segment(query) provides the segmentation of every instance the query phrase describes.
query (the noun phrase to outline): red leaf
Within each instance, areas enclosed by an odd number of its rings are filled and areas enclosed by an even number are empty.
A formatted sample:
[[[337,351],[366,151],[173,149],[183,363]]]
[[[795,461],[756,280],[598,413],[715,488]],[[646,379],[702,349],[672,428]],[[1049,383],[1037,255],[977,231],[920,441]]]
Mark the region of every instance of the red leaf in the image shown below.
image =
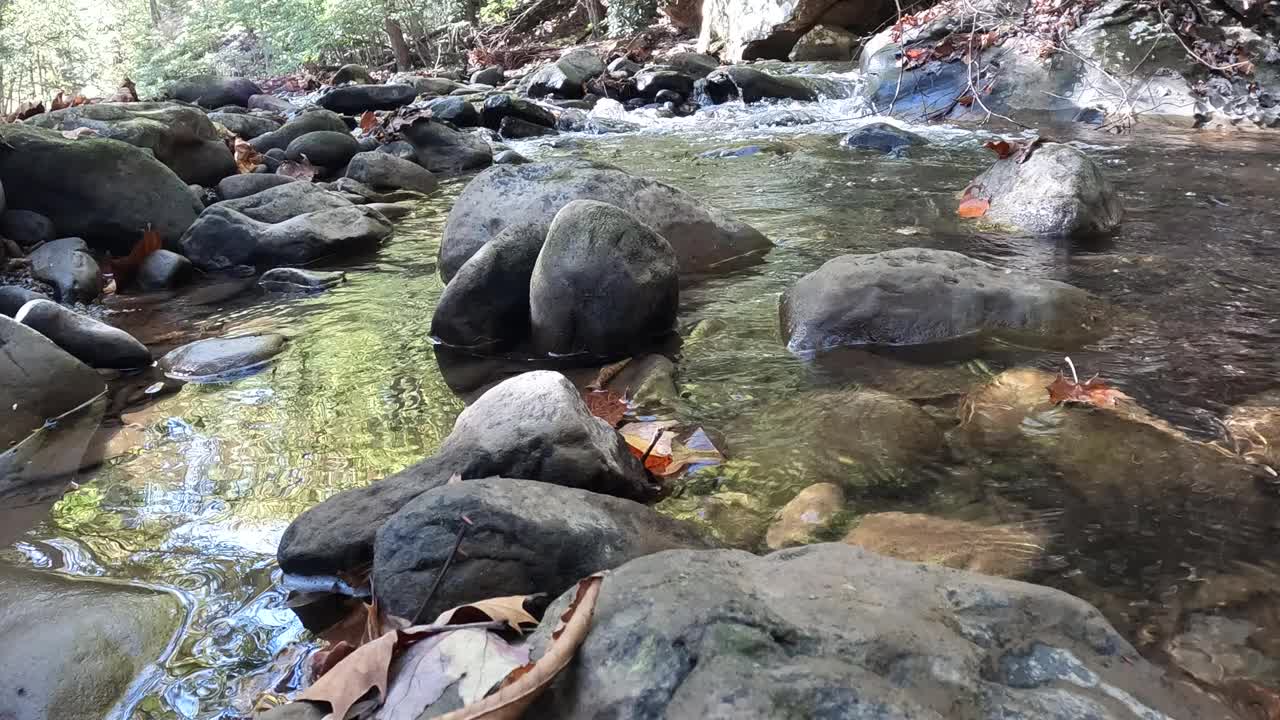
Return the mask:
[[[118,258],[106,258],[103,265],[103,271],[112,273],[117,287],[121,288],[128,284],[148,255],[162,248],[163,242],[159,232],[153,229],[148,229],[143,233],[143,237],[134,245],[130,253],[126,256]]]
[[[1127,399],[1127,396],[1095,377],[1083,383],[1078,383],[1060,374],[1058,378],[1046,388],[1049,394],[1050,401],[1056,404],[1066,403],[1076,403],[1093,405],[1099,407],[1115,407],[1118,400]]]
[[[958,208],[958,213],[959,217],[967,219],[978,218],[984,216],[989,208],[990,204],[989,200],[983,198],[973,197],[963,199]]]
[[[377,126],[378,122],[376,115],[373,111],[365,111],[361,116],[359,120],[359,127],[362,132],[367,134]]]
[[[1010,157],[1021,147],[1017,142],[1011,143],[1002,139],[989,141],[984,144],[984,148],[991,150],[997,155],[999,159],[1005,159]]]
[[[625,397],[609,390],[597,390],[584,393],[583,397],[586,404],[591,413],[607,422],[610,426],[615,427],[622,421],[629,407]]]

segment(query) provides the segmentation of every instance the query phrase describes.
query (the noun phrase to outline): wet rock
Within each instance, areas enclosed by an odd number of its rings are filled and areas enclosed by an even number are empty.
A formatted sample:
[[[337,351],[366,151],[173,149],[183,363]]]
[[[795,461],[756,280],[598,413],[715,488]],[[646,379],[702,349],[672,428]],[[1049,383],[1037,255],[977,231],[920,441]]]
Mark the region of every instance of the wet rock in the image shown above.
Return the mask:
[[[451,548],[462,514],[474,520],[464,543],[467,555],[454,560],[423,616],[432,618],[451,607],[487,598],[541,592],[559,593],[591,573],[613,568],[638,557],[669,549],[709,547],[708,543],[694,527],[666,517],[642,504],[580,489],[517,479],[492,478],[445,485],[422,494],[390,518],[376,533],[373,582],[380,605],[396,616],[411,617],[419,610]]]
[[[594,200],[608,202],[627,211],[667,240],[677,254],[681,273],[724,271],[754,264],[772,245],[767,238],[751,227],[677,189],[653,180],[632,176],[613,166],[579,160],[561,160],[523,165],[495,167],[477,176],[463,191],[450,212],[440,253],[440,273],[448,280],[482,245],[507,226],[526,225],[545,234],[558,210],[574,200]]]
[[[370,74],[367,68],[359,64],[349,63],[341,67],[336,71],[331,80],[331,84],[337,86],[351,83],[366,84],[375,84],[375,81]]]
[[[479,137],[449,127],[439,122],[429,121],[416,123],[402,131],[403,135],[415,147],[419,164],[434,173],[454,174],[488,166],[492,163],[493,154],[489,144]]]
[[[705,77],[720,67],[721,63],[718,59],[705,53],[693,52],[679,52],[668,57],[662,61],[663,65],[681,73],[700,79]]]
[[[38,212],[53,221],[59,235],[83,237],[91,246],[112,249],[123,256],[146,228],[155,228],[165,242],[174,242],[191,225],[201,208],[184,183],[174,172],[144,150],[121,142],[90,138],[71,140],[54,131],[21,124],[7,125],[0,134],[11,148],[0,154],[0,180],[7,190],[10,207]]]
[[[372,249],[392,234],[392,227],[381,214],[363,207],[351,205],[310,212],[274,224],[260,222],[221,203],[208,209],[179,241],[181,252],[200,268],[216,269],[245,264],[264,266],[305,264],[327,256]]]
[[[34,329],[26,326],[8,316],[7,307],[0,307],[5,312],[0,317],[0,346],[5,349],[0,355],[0,405],[5,411],[5,422],[0,424],[0,452],[6,451],[45,425],[46,421],[69,413],[104,394],[107,385],[98,374]],[[0,303],[8,303],[13,295],[9,288],[0,288]]]
[[[517,117],[508,116],[501,119],[499,131],[500,136],[504,139],[523,139],[558,134],[557,130],[532,123]]]
[[[499,165],[513,165],[526,164],[532,161],[514,150],[507,149],[496,154],[493,159],[493,163]]]
[[[643,557],[616,568],[601,586],[589,634],[562,675],[529,710],[531,716],[573,720],[621,715],[632,718],[757,717],[891,717],[957,717],[956,708],[967,708],[962,717],[1074,720],[1081,717],[1174,717],[1205,720],[1232,716],[1232,712],[1206,695],[1181,688],[1145,660],[1088,603],[1049,588],[893,560],[840,544],[821,544],[759,557],[737,551],[673,550]],[[533,658],[545,652],[554,622],[547,622],[532,636]],[[572,590],[554,602],[545,617],[558,618],[572,599]]]
[[[210,120],[221,125],[237,136],[247,141],[278,130],[282,127],[281,123],[270,118],[246,113],[235,113],[215,112],[208,115]]]
[[[804,489],[782,508],[777,519],[768,529],[766,537],[766,546],[772,550],[815,542],[819,533],[826,529],[845,506],[845,494],[840,486],[832,483],[817,483]]]
[[[556,123],[555,116],[551,111],[532,101],[509,94],[496,94],[487,98],[482,107],[481,114],[483,126],[499,131],[503,119],[510,116],[543,127],[554,128]]]
[[[786,99],[810,102],[818,100],[819,94],[814,87],[800,78],[784,76],[776,76],[748,67],[734,66],[711,73],[705,80],[706,93],[716,103],[722,103],[734,98],[740,98],[743,102],[748,104],[767,99]]]
[[[413,145],[409,142],[404,140],[398,140],[377,147],[378,152],[386,153],[398,158],[417,163],[417,152]]]
[[[167,88],[168,96],[177,100],[198,105],[203,108],[214,109],[229,105],[248,107],[250,98],[261,94],[262,90],[250,80],[243,78],[224,78],[212,75],[203,75],[189,78],[175,82]]]
[[[1116,192],[1095,163],[1081,151],[1071,146],[1057,143],[1044,143],[1036,148],[1024,162],[1013,156],[1000,160],[971,183],[975,195],[990,199],[990,205],[984,218],[998,222],[1007,223],[1037,235],[1076,237],[1105,233],[1117,227],[1123,218],[1123,208]]]
[[[1064,283],[1013,273],[954,252],[909,248],[868,255],[847,255],[834,258],[784,292],[780,310],[782,334],[794,353],[858,345],[917,345],[985,335],[1048,348],[1071,348],[1101,335],[1106,314],[1104,304],[1089,293]]]
[[[150,365],[152,361],[150,353],[142,343],[124,331],[73,311],[49,300],[32,300],[24,305],[15,316],[15,320],[37,331],[86,364],[95,368],[130,369]]]
[[[494,86],[502,85],[505,80],[502,67],[497,65],[492,65],[476,72],[471,75],[470,80],[471,84],[480,84]]]
[[[694,91],[694,79],[690,76],[680,72],[669,70],[645,70],[636,75],[636,92],[647,99],[654,100],[659,92],[666,91],[672,91],[683,97],[689,97]]]
[[[276,334],[265,334],[228,338],[214,338],[193,342],[171,351],[158,360],[158,365],[168,377],[185,381],[209,381],[227,377],[252,370],[261,366],[284,350],[287,342],[284,336]]]
[[[431,326],[431,335],[452,346],[492,350],[508,349],[524,341],[530,333],[529,289],[531,277],[545,238],[536,229],[525,226],[515,226],[503,230],[469,259],[449,282],[436,305]]]
[[[1251,621],[1204,613],[1194,613],[1187,618],[1182,632],[1168,642],[1167,649],[1175,664],[1202,683],[1219,687],[1232,680],[1265,677],[1280,667],[1280,663],[1252,646],[1254,637],[1263,629]]]
[[[5,699],[6,714],[17,720],[97,720],[110,715],[113,706],[124,698],[134,680],[162,661],[167,647],[184,618],[183,608],[173,595],[139,587],[81,579],[74,580],[54,574],[10,568],[0,572],[0,630],[9,641],[0,651],[0,660],[7,670],[0,679],[0,693]]]
[[[89,252],[87,244],[80,238],[65,238],[45,243],[30,253],[31,276],[54,286],[57,301],[65,303],[91,302],[98,297],[102,289],[99,265]]]
[[[271,188],[298,181],[294,178],[278,174],[266,173],[252,173],[248,174],[239,174],[228,177],[219,182],[217,186],[217,194],[223,200],[234,200],[250,196]]]
[[[846,537],[845,542],[887,556],[907,561],[927,563],[973,572],[1010,578],[1023,577],[1032,572],[1044,552],[1045,536],[1019,525],[1000,525],[994,526],[915,513],[885,512],[864,516]]]
[[[426,96],[446,96],[461,87],[456,81],[446,78],[434,76],[427,76],[415,73],[398,73],[390,78],[389,82],[393,84],[407,85],[413,87],[417,95]]]
[[[12,318],[24,304],[32,300],[41,299],[48,299],[45,295],[18,285],[0,285],[0,314]]]
[[[347,177],[366,184],[376,189],[404,189],[426,194],[432,193],[437,187],[438,183],[432,173],[416,163],[396,157],[388,153],[372,152],[363,152],[352,157],[347,168]]]
[[[533,345],[538,352],[560,355],[583,353],[606,355],[628,354],[673,331],[679,303],[678,260],[668,241],[623,209],[599,201],[581,200],[565,204],[552,221],[531,277],[529,300]]]
[[[837,26],[817,25],[800,37],[789,54],[789,59],[794,62],[825,61],[852,61],[856,57],[860,44],[858,37],[849,31]]]
[[[11,209],[0,214],[0,236],[14,241],[26,249],[40,243],[52,241],[56,238],[56,232],[52,220],[38,213],[26,210]]]
[[[842,147],[872,150],[882,153],[887,154],[916,146],[929,144],[926,139],[916,134],[886,123],[874,123],[853,131],[842,139],[840,143]]]
[[[606,68],[607,72],[612,73],[616,73],[620,72],[630,76],[635,75],[643,69],[642,65],[632,60],[626,56],[621,56],[610,61]]]
[[[322,109],[311,109],[295,117],[278,130],[261,135],[249,141],[251,146],[259,152],[266,153],[274,149],[285,150],[296,139],[313,132],[332,132],[349,134],[349,129],[338,114]]]
[[[416,208],[412,202],[400,201],[402,202],[372,202],[365,205],[367,209],[378,212],[384,217],[389,220],[397,220],[408,216],[413,213]]]
[[[298,111],[300,109],[286,100],[267,94],[258,94],[250,96],[246,107],[250,110],[261,110],[285,115],[289,115]]]
[[[277,223],[308,213],[335,208],[349,207],[351,202],[334,193],[307,182],[294,182],[277,185],[239,199],[225,201],[210,207],[234,210],[260,222]]]
[[[259,285],[269,292],[313,292],[331,288],[343,283],[346,278],[345,272],[337,271],[315,271],[296,268],[274,268],[263,274],[259,279]]]
[[[397,84],[385,85],[351,85],[335,88],[320,98],[317,103],[320,107],[338,113],[349,115],[357,115],[367,111],[394,110],[413,102],[419,93],[418,89],[411,85]]]
[[[194,271],[193,265],[188,259],[176,253],[163,248],[149,254],[138,268],[136,281],[141,289],[149,291],[174,288],[186,283],[191,277]]]
[[[342,168],[360,151],[359,143],[349,132],[323,131],[315,131],[303,135],[290,142],[286,150],[286,158],[296,162],[305,156],[312,164],[325,168],[335,170]]]
[[[574,99],[583,97],[585,82],[604,73],[606,69],[602,59],[596,50],[588,48],[572,48],[564,53],[558,60],[542,67],[531,76],[528,88],[528,94],[533,97],[551,96]]]
[[[480,125],[480,114],[468,100],[460,97],[447,97],[434,100],[427,105],[432,112],[432,117],[440,121],[449,122],[458,127],[474,127]]]
[[[445,485],[455,472],[465,480],[497,476],[525,478],[636,500],[652,499],[654,492],[640,463],[613,429],[590,413],[577,390],[562,374],[537,370],[517,376],[494,386],[460,414],[453,430],[435,456],[383,480],[337,494],[300,515],[284,533],[277,555],[281,568],[288,573],[322,576],[369,564],[374,558],[374,534],[387,519],[425,491]]]

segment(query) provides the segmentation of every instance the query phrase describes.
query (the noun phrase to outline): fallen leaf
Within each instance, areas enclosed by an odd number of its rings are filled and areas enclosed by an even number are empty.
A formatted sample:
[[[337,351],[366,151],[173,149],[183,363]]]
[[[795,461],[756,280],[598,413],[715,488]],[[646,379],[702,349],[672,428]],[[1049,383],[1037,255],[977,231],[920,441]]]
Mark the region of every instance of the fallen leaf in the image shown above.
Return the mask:
[[[525,595],[492,598],[462,605],[446,611],[437,618],[434,624],[441,625],[473,623],[488,620],[505,622],[514,630],[521,631],[521,625],[537,625],[538,620],[524,609]]]
[[[664,477],[671,477],[695,465],[721,464],[725,459],[701,426],[686,434],[675,429],[679,425],[675,420],[629,423],[618,430],[636,457],[643,458],[646,469],[653,474]]]
[[[50,111],[57,111],[71,107],[71,103],[64,98],[64,93],[60,90],[52,100],[49,107]]]
[[[983,217],[989,208],[990,203],[987,199],[975,197],[972,197],[962,200],[958,208],[958,215],[962,218],[969,219]]]
[[[118,258],[111,257],[105,258],[102,264],[102,271],[106,274],[110,274],[117,287],[127,286],[147,256],[163,247],[163,241],[158,231],[150,228],[143,232],[143,237],[135,244],[128,255]]]
[[[312,181],[316,175],[318,170],[309,160],[304,154],[299,161],[286,161],[282,163],[277,170],[277,174],[304,181]]]
[[[356,647],[345,641],[341,641],[331,646],[317,652],[311,657],[311,676],[313,680],[326,674],[343,659],[355,651]]]
[[[240,137],[236,137],[234,141],[234,157],[237,168],[240,174],[245,174],[252,173],[258,165],[263,164],[265,160],[262,154],[257,151],[254,147]]]
[[[623,419],[629,407],[625,396],[606,390],[596,390],[583,393],[583,398],[590,412],[605,421],[612,427],[616,427]]]
[[[358,124],[360,129],[363,133],[367,134],[377,127],[378,121],[376,114],[372,111],[365,111],[361,116]]]
[[[1002,139],[985,142],[983,147],[994,152],[999,159],[1005,159],[1013,155],[1021,146],[1017,143],[1011,143],[1008,141]]]
[[[297,697],[302,700],[326,703],[330,706],[332,717],[339,719],[345,718],[349,709],[371,690],[377,690],[380,697],[385,698],[387,694],[389,668],[399,641],[399,632],[389,632],[371,642],[361,646],[343,658]]]
[[[374,720],[416,720],[451,687],[455,687],[464,704],[477,702],[514,670],[528,663],[528,646],[514,647],[497,635],[478,628],[435,635],[410,647],[394,660],[389,678],[389,690],[384,704],[373,716]]]
[[[1083,403],[1105,408],[1115,408],[1118,401],[1130,399],[1126,394],[1112,388],[1096,376],[1083,383],[1077,383],[1061,374],[1046,389],[1049,394],[1049,400],[1055,404],[1068,403]]]
[[[81,127],[71,130],[61,131],[62,136],[68,139],[75,140],[85,137],[94,137],[99,134],[94,129],[86,127]]]
[[[441,716],[435,720],[517,720],[571,661],[590,629],[594,610],[604,576],[597,574],[580,581],[575,598],[561,618],[552,634],[553,641],[542,657],[535,663],[519,667],[509,673],[497,692],[463,708]]]
[[[604,390],[606,385],[615,377],[631,362],[631,358],[624,359],[601,367],[592,383],[586,387],[590,390]]]

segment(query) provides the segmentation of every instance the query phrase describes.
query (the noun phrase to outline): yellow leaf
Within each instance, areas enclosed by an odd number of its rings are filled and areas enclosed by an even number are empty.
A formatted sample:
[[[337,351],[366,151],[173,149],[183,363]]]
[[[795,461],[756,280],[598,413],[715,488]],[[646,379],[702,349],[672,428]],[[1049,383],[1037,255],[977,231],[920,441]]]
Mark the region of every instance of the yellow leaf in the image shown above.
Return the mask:
[[[433,625],[464,624],[489,620],[506,622],[513,630],[520,631],[523,624],[537,625],[538,621],[524,609],[523,604],[527,596],[498,597],[466,604],[446,611],[437,618]]]

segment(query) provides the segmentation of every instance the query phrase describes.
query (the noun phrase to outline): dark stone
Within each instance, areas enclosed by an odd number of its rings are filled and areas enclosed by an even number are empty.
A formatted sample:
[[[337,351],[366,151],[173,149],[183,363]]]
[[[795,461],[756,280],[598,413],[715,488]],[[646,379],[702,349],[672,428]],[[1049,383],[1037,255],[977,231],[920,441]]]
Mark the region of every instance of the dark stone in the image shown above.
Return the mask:
[[[73,411],[105,393],[107,384],[98,374],[35,330],[10,318],[6,304],[15,293],[8,292],[11,288],[0,288],[0,339],[0,407],[4,408],[4,422],[0,424],[0,453],[4,453],[44,426],[48,420],[57,418]]]
[[[514,226],[501,232],[472,256],[449,282],[436,305],[431,326],[431,334],[448,345],[490,350],[506,348],[521,342],[528,336],[530,328],[529,299],[530,279],[544,240],[543,234],[528,226]]]
[[[165,249],[160,249],[148,255],[138,269],[136,280],[140,288],[148,291],[174,288],[187,282],[194,272],[192,264],[186,257]]]
[[[265,334],[230,338],[213,338],[194,342],[180,347],[164,355],[158,362],[159,367],[171,378],[192,382],[213,381],[260,367],[285,349],[287,342],[283,336],[276,334]]]
[[[348,207],[352,203],[339,195],[307,182],[282,183],[241,198],[220,202],[209,209],[220,208],[234,210],[260,222],[275,224],[308,213],[335,208]]]
[[[80,238],[65,238],[45,243],[30,253],[32,276],[54,286],[57,301],[67,303],[88,303],[97,298],[102,289],[100,269],[97,262],[89,253],[87,244]]]
[[[556,122],[554,113],[532,101],[509,94],[495,94],[486,99],[481,111],[482,122],[484,126],[499,131],[503,118],[514,117],[532,124],[554,129]]]
[[[500,124],[499,134],[505,139],[517,139],[546,136],[559,134],[557,130],[532,123],[517,117],[508,116],[503,118]]]
[[[646,70],[639,73],[635,78],[636,90],[640,95],[652,101],[660,91],[669,90],[683,97],[688,97],[693,93],[695,84],[694,78],[682,73],[670,70]]]
[[[473,84],[496,86],[503,84],[505,80],[502,66],[494,65],[472,73],[469,81]]]
[[[684,103],[684,97],[675,91],[667,90],[659,90],[654,97],[654,101],[660,103],[670,103],[674,105],[678,105]]]
[[[36,212],[25,210],[10,209],[0,214],[0,237],[5,237],[16,242],[24,248],[55,239],[56,233],[53,222],[48,218]]]
[[[818,99],[819,95],[815,88],[802,79],[794,77],[773,76],[753,68],[738,66],[734,66],[726,69],[715,71],[706,77],[706,86],[709,94],[717,104],[733,97],[740,97],[744,103],[750,104],[766,99],[786,99],[810,102]]]
[[[531,276],[529,298],[533,345],[538,352],[557,355],[584,353],[602,356],[622,356],[644,348],[674,331],[679,302],[678,260],[668,241],[625,210],[603,202],[580,200],[567,203],[554,217]]]
[[[249,141],[251,146],[259,152],[266,153],[274,149],[284,150],[296,139],[311,132],[328,131],[343,133],[349,133],[349,129],[340,116],[327,110],[314,109],[304,112],[288,122],[278,130],[261,135]]]
[[[320,98],[316,103],[321,107],[334,112],[351,115],[357,115],[370,110],[394,110],[413,103],[419,93],[418,89],[411,85],[388,84],[390,85],[351,85],[335,88]]]
[[[303,265],[323,257],[372,249],[392,234],[392,227],[381,214],[360,206],[350,205],[310,212],[273,224],[258,221],[229,207],[230,203],[220,203],[205,211],[179,243],[180,250],[200,268],[223,269],[236,265],[250,264],[265,267],[280,265]]]
[[[37,331],[86,364],[95,368],[129,369],[148,366],[152,361],[150,353],[142,343],[124,331],[73,311],[49,300],[33,300],[24,305],[14,319]]]
[[[541,97],[549,95],[561,98],[577,99],[583,96],[585,82],[604,73],[606,69],[598,53],[588,48],[575,48],[567,51],[556,61],[540,68],[529,79],[527,92],[532,97]]]
[[[243,78],[225,78],[209,75],[188,78],[172,84],[167,91],[169,97],[210,109],[218,108],[226,105],[249,106],[249,101],[252,96],[261,94],[262,90],[250,80]]]
[[[286,100],[267,94],[259,94],[249,97],[247,108],[250,110],[261,110],[280,114],[287,115],[297,112],[299,108]]]
[[[346,273],[339,271],[315,271],[296,268],[275,268],[264,273],[259,279],[259,285],[264,289],[270,292],[316,292],[334,287],[344,282],[346,278]]]
[[[237,136],[247,141],[278,130],[282,127],[281,123],[270,118],[244,113],[235,114],[223,112],[209,113],[210,120],[221,125]]]
[[[480,114],[470,102],[460,97],[444,97],[431,101],[427,106],[432,112],[432,117],[437,120],[451,123],[458,127],[474,127],[480,125]]]
[[[489,166],[492,162],[492,150],[486,141],[472,134],[454,129],[438,122],[427,121],[415,123],[402,131],[403,136],[415,147],[419,164],[434,173],[454,174]]]
[[[332,131],[316,131],[302,135],[291,142],[286,149],[286,158],[295,162],[305,157],[314,165],[335,170],[343,168],[360,149],[358,141],[349,133]]]
[[[376,537],[373,582],[380,607],[402,618],[417,614],[449,553],[463,515],[473,520],[463,544],[467,556],[454,559],[422,617],[433,618],[451,607],[488,598],[542,592],[558,593],[592,573],[613,568],[638,557],[669,549],[709,547],[695,527],[667,517],[640,503],[579,489],[519,479],[491,478],[445,485],[425,492],[394,514],[379,530]]]
[[[349,83],[371,84],[375,84],[375,81],[370,74],[367,68],[361,65],[355,64],[345,64],[336,71],[331,80],[331,84],[337,86]]]
[[[346,177],[368,185],[376,189],[402,189],[428,194],[434,191],[438,184],[436,178],[427,170],[417,163],[401,159],[388,153],[372,152],[363,152],[354,156],[348,165]]]
[[[0,285],[0,314],[12,318],[24,304],[30,301],[39,299],[48,300],[46,296],[40,293],[21,286],[13,285]]]
[[[217,194],[223,200],[234,200],[250,196],[271,188],[297,181],[296,179],[287,176],[269,173],[253,173],[249,174],[239,174],[228,177],[219,182],[217,188]]]
[[[607,66],[607,72],[612,73],[619,72],[624,73],[629,76],[634,75],[642,69],[641,65],[626,56],[622,56],[614,59]]]
[[[928,144],[927,140],[916,134],[885,123],[874,123],[858,129],[843,138],[840,144],[845,147],[873,150],[885,154],[889,154],[904,148]]]

